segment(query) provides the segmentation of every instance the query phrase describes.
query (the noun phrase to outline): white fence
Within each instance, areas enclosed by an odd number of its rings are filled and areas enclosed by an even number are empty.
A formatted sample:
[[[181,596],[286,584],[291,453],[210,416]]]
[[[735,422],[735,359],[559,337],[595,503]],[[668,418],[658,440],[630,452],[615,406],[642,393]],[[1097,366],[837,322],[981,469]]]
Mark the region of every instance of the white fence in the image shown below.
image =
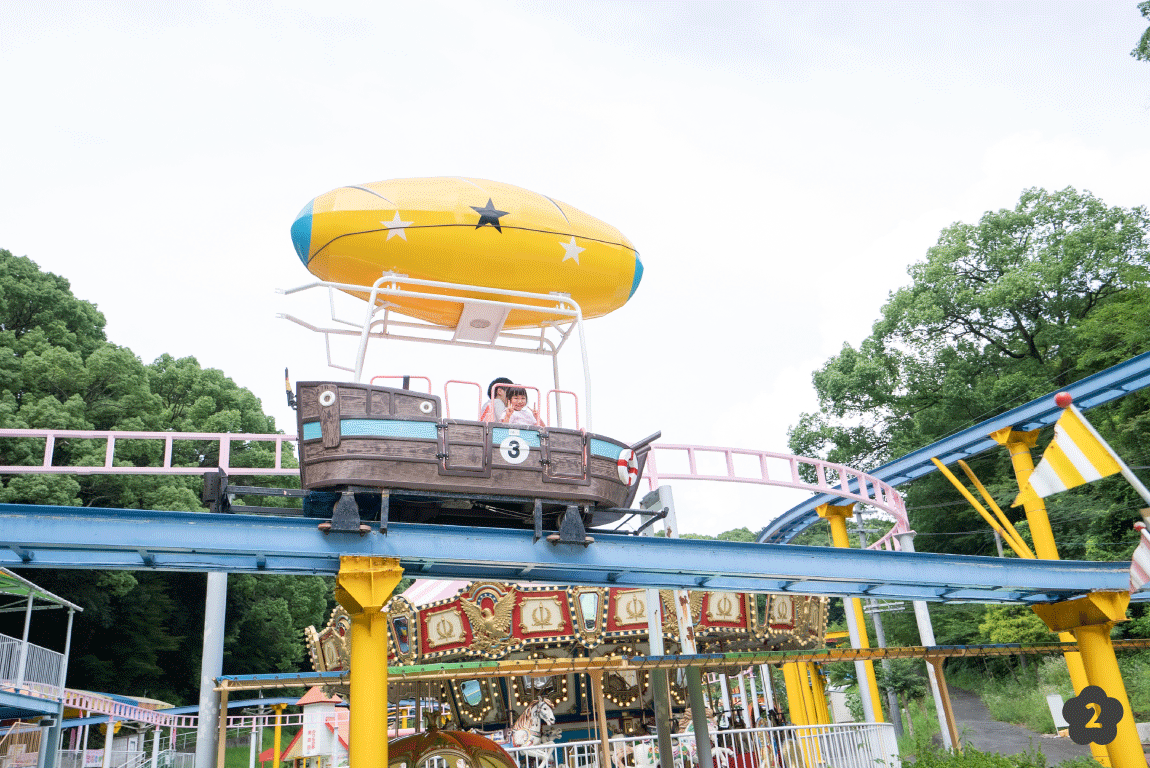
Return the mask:
[[[60,750],[58,758],[58,768],[103,768],[104,751],[97,749],[86,750]],[[112,750],[110,768],[150,768],[153,764],[153,756],[151,751],[137,750]],[[159,768],[193,768],[195,755],[191,752],[176,752],[170,749],[161,751],[155,758],[154,764]]]
[[[712,758],[715,768],[901,768],[893,726],[887,722],[837,725],[800,726],[722,731],[712,734]],[[535,747],[513,747],[508,750],[521,768],[601,768],[599,757],[600,741],[563,742],[565,743]],[[651,736],[610,739],[611,761],[614,768],[672,768],[660,760],[656,738]],[[699,768],[694,734],[672,734],[673,768]]]
[[[21,650],[23,641],[0,634],[0,679],[7,685],[14,687],[18,692],[42,695],[58,696],[63,655],[30,643],[26,645],[26,655],[22,658]]]

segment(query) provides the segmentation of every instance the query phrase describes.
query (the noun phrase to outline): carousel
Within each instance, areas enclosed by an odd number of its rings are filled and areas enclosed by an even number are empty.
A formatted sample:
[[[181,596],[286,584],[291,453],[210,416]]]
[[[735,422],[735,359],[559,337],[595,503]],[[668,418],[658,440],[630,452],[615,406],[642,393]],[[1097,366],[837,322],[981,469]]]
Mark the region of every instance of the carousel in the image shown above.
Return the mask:
[[[536,661],[551,670],[564,661],[645,657],[649,655],[648,590],[575,586],[527,586],[489,582],[419,582],[386,605],[390,667],[485,661]],[[597,717],[590,675],[573,669],[567,672],[470,677],[465,668],[430,691],[426,683],[392,683],[388,701],[435,699],[453,728],[486,732],[497,742],[517,746],[587,738]],[[697,653],[805,650],[822,647],[825,637],[827,598],[784,594],[764,595],[717,591],[687,592]],[[605,665],[601,682],[607,729],[620,735],[646,734],[654,721],[655,707],[649,672],[613,669]],[[348,672],[350,619],[342,607],[336,607],[325,627],[304,630],[313,667],[318,672]],[[674,592],[660,591],[664,654],[674,655],[680,651]],[[668,676],[672,709],[680,713],[689,705],[687,682],[682,674]]]

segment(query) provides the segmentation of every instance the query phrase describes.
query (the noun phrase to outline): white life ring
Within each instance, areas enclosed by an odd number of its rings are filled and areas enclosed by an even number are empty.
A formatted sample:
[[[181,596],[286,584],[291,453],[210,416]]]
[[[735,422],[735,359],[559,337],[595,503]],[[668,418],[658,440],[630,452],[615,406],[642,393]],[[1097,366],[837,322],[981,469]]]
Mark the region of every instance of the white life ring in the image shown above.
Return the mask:
[[[638,479],[638,464],[633,450],[628,448],[621,451],[618,458],[617,463],[618,472],[620,480],[625,486],[629,487],[635,484]]]

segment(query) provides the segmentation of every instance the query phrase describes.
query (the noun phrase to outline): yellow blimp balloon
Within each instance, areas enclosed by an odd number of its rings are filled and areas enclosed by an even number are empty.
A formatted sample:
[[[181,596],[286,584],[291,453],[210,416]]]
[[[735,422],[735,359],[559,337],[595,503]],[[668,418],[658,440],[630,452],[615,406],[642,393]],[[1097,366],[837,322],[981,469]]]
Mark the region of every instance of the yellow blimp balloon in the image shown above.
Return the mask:
[[[323,281],[369,286],[384,273],[393,272],[414,278],[537,293],[564,292],[580,305],[585,318],[599,317],[623,305],[636,292],[644,270],[634,246],[619,230],[565,203],[512,185],[480,179],[437,177],[393,180],[342,187],[314,198],[300,213],[290,229],[297,254],[308,270]],[[460,304],[442,301],[387,297],[398,312],[452,328],[459,319]],[[552,318],[526,310],[514,310],[507,319],[505,327],[531,326]],[[468,295],[484,299],[482,291]]]

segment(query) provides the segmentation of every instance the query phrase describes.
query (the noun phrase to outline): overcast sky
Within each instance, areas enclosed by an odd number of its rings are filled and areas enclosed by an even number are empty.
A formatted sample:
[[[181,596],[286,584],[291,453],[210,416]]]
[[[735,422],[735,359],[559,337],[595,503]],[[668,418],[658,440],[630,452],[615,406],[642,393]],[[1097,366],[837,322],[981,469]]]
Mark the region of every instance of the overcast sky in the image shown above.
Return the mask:
[[[620,311],[588,323],[596,431],[630,442],[661,428],[665,441],[786,451],[786,429],[817,405],[809,377],[829,356],[867,336],[885,300],[946,226],[1015,204],[1026,187],[1087,189],[1112,206],[1150,203],[1150,66],[1128,56],[1146,26],[1133,0],[1115,2],[469,3],[7,2],[0,5],[0,245],[71,281],[74,294],[97,305],[107,319],[107,337],[149,362],[163,353],[194,357],[256,393],[284,431],[296,431],[281,390],[285,365],[295,378],[331,378],[321,342],[275,316],[293,307],[274,291],[311,281],[291,248],[289,225],[309,199],[342,185],[416,176],[466,176],[508,182],[556,198],[616,226],[637,246],[646,270],[639,292]],[[755,531],[796,500],[777,491],[676,483],[681,528],[709,534],[744,525]],[[455,357],[400,343],[372,358],[373,373],[420,373],[487,382],[497,374],[547,384],[547,369],[536,360],[474,355]]]

